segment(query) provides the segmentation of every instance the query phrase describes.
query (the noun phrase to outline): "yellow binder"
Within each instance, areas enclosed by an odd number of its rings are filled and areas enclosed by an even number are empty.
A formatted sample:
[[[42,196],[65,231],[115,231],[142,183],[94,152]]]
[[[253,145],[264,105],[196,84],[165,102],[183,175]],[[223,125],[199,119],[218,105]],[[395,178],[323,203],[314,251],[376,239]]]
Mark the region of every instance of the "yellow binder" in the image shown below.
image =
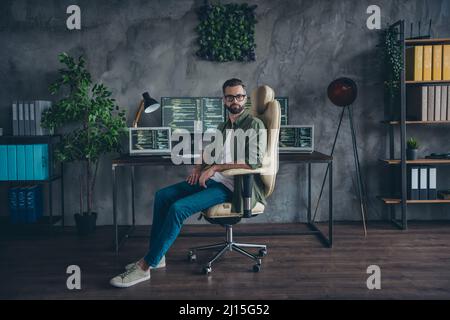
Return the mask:
[[[411,81],[423,81],[423,46],[416,46],[414,47],[410,47],[406,49],[406,80]]]
[[[443,48],[443,75],[442,80],[450,80],[450,45],[444,45]]]
[[[442,45],[434,45],[433,48],[433,80],[442,80]]]
[[[423,80],[426,81],[431,81],[432,79],[432,63],[433,57],[432,53],[433,51],[433,47],[431,46],[424,46],[424,53],[423,72]]]

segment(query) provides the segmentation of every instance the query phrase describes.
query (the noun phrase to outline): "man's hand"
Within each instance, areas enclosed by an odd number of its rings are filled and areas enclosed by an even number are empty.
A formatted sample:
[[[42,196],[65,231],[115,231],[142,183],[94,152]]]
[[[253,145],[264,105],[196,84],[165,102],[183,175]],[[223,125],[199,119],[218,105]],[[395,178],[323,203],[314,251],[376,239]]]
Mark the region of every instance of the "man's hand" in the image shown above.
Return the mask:
[[[206,181],[212,177],[215,173],[216,171],[216,167],[214,166],[211,167],[201,173],[199,180],[199,185],[205,188],[207,188],[206,185]]]
[[[186,180],[190,185],[194,185],[197,184],[198,181],[201,173],[201,166],[195,166],[191,173],[186,179]]]

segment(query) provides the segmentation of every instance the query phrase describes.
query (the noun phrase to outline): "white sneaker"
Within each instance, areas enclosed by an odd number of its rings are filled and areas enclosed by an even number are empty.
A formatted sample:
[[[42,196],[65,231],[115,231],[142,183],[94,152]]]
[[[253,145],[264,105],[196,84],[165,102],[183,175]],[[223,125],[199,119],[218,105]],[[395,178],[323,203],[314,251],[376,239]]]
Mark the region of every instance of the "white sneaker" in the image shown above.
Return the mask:
[[[157,269],[166,267],[165,256],[163,256],[157,266],[155,267],[150,266],[150,269]],[[130,269],[138,263],[136,262],[128,264],[125,267],[126,270],[128,270]]]
[[[139,266],[135,265],[133,267],[121,274],[111,279],[110,282],[111,285],[116,287],[123,288],[129,287],[150,279],[150,270],[145,271],[140,268]]]

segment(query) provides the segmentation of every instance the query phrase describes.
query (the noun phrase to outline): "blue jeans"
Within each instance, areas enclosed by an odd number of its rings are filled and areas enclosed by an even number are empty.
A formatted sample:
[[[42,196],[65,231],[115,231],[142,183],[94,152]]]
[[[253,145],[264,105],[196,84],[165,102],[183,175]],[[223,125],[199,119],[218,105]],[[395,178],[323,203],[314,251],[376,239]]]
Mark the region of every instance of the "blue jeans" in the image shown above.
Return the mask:
[[[149,250],[143,259],[151,266],[155,268],[177,237],[185,219],[194,214],[217,204],[231,201],[232,196],[232,192],[221,183],[209,179],[206,183],[207,188],[203,188],[199,184],[191,185],[186,181],[175,184],[159,190],[155,194],[153,216],[150,238]]]

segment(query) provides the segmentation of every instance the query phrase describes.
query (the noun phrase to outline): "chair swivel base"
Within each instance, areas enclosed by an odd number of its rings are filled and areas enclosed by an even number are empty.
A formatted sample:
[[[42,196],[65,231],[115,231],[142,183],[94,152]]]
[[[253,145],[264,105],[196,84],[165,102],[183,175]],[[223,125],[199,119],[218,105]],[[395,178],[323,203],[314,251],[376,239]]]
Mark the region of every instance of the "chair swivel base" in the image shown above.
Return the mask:
[[[191,248],[188,254],[188,259],[191,263],[196,260],[196,251],[211,250],[215,249],[219,251],[214,255],[212,259],[208,261],[202,270],[204,274],[209,275],[212,271],[212,263],[218,259],[228,251],[234,251],[239,253],[255,261],[256,263],[253,267],[253,272],[259,272],[261,268],[262,257],[267,256],[267,246],[265,245],[242,243],[237,243],[233,241],[233,234],[231,225],[225,225],[226,231],[227,240],[223,242],[216,244],[197,247]],[[260,249],[258,255],[253,255],[242,248],[255,248]]]

